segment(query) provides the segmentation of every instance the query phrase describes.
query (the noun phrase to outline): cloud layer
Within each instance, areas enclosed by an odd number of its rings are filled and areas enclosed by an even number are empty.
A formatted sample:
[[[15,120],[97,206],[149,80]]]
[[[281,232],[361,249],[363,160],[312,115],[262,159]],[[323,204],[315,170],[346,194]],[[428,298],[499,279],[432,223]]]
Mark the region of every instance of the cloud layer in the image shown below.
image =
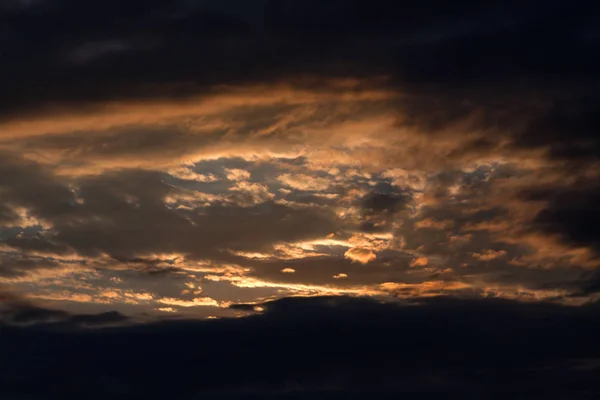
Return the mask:
[[[125,328],[106,328],[100,331],[66,331],[60,327],[30,328],[4,328],[3,334],[0,384],[9,395],[18,396],[26,393],[34,398],[60,398],[70,393],[91,398],[137,396],[142,397],[183,396],[195,398],[304,398],[310,396],[325,398],[367,398],[389,394],[410,396],[418,393],[426,398],[463,398],[474,393],[487,398],[499,392],[521,398],[533,396],[549,398],[584,397],[598,393],[595,385],[600,356],[597,340],[599,326],[597,305],[573,309],[555,305],[527,304],[504,300],[471,301],[442,298],[432,300],[416,299],[406,304],[381,304],[373,301],[334,297],[306,299],[288,299],[262,304],[265,313],[256,317],[199,322],[165,322]],[[65,358],[78,365],[68,376],[62,368]],[[257,305],[238,305],[237,309],[246,310]],[[35,357],[36,363],[25,363]]]
[[[528,315],[522,324],[539,332],[527,313],[549,315],[546,327],[573,321],[597,329],[590,316],[599,299],[600,116],[597,6],[594,2],[440,1],[330,1],[224,0],[220,2],[107,1],[17,0],[0,4],[0,296],[0,324],[11,334],[115,326],[115,342],[149,326],[174,341],[176,327],[190,324],[212,340],[213,330],[280,324],[285,332],[293,314],[306,319],[307,330],[333,316],[350,329],[362,329],[349,315],[349,308],[402,316],[389,326],[378,320],[386,336],[402,329],[399,319],[408,318],[424,332],[425,318],[443,319],[443,307],[473,307],[474,318],[481,318],[479,307],[494,307],[508,321],[519,309]],[[488,325],[474,326],[463,320],[447,337],[426,336],[448,355],[460,332],[467,332],[474,347],[476,332],[493,335],[487,348],[499,358],[507,347]],[[311,375],[302,388],[343,385],[365,372],[360,365],[374,364],[364,352],[350,371],[334,365],[340,376]],[[561,341],[560,361],[585,357],[572,332],[562,331],[547,337]],[[444,375],[461,366],[453,357],[446,370],[418,376],[462,388],[474,383],[470,378]],[[235,372],[245,390],[274,387],[267,378]],[[327,346],[340,361],[352,341],[343,335],[327,337]],[[382,346],[377,359],[385,373],[410,369],[387,360]],[[515,322],[507,327],[515,352],[526,350]],[[414,312],[396,306],[413,298],[428,304]],[[276,341],[277,352],[302,358],[303,353]],[[190,320],[222,318],[214,326]],[[519,370],[529,379],[551,376]],[[272,339],[256,335],[263,347]],[[277,385],[288,377],[276,376]]]

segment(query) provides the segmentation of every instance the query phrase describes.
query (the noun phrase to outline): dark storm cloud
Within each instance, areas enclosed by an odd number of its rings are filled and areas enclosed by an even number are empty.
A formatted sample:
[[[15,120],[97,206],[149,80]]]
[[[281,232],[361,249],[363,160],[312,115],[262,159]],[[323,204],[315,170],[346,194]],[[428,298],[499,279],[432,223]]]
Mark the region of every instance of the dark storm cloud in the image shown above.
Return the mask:
[[[600,255],[600,187],[596,181],[592,182],[581,180],[571,185],[557,185],[536,187],[523,191],[522,196],[527,200],[545,202],[546,206],[538,214],[533,221],[532,228],[554,234],[558,234],[567,242],[578,245],[590,246]]]
[[[61,255],[69,252],[69,247],[62,243],[56,243],[50,235],[50,237],[46,237],[38,231],[34,229],[33,232],[27,232],[17,228],[16,232],[19,232],[14,236],[10,236],[4,239],[3,242],[10,247],[20,249],[21,251],[52,255]],[[40,261],[31,261],[35,263]]]
[[[69,302],[83,291],[78,307],[101,299],[125,312],[125,305],[101,296],[100,291],[156,296],[145,307],[168,306],[168,312],[183,312],[186,305],[264,298],[312,293],[369,293],[413,296],[446,294],[445,284],[470,301],[442,298],[395,304],[348,298],[289,298],[274,302],[234,305],[236,311],[264,308],[265,314],[230,320],[165,322],[87,332],[77,328],[132,322],[120,313],[82,314],[48,309],[0,291],[0,396],[104,398],[137,395],[146,398],[318,396],[317,389],[372,398],[387,391],[409,396],[417,392],[462,398],[505,392],[512,398],[593,398],[600,354],[598,309],[599,274],[588,269],[599,250],[597,165],[600,146],[597,1],[400,1],[378,0],[318,1],[136,1],[18,0],[0,3],[0,146],[14,151],[0,154],[0,279],[34,298]],[[105,268],[98,279],[60,274],[79,269]],[[220,84],[261,84],[246,91],[213,91]],[[225,168],[243,168],[251,177],[240,181],[228,180]],[[354,84],[333,84],[328,78],[381,77]],[[309,94],[294,90],[278,92],[278,82],[311,89]],[[393,130],[378,120],[393,105]],[[297,245],[326,237],[343,245]],[[577,308],[529,301],[537,299],[584,305]],[[311,251],[326,255],[284,260],[291,252],[304,257]],[[263,152],[273,155],[270,161],[247,160]],[[364,265],[343,257],[347,253],[368,260]],[[368,233],[393,232],[393,241]],[[217,181],[202,181],[198,174],[215,174]],[[295,160],[276,159],[291,149]],[[191,104],[171,102],[198,95]],[[410,182],[411,168],[424,178]],[[349,96],[373,89],[359,101]],[[515,297],[519,302],[479,297]],[[325,151],[303,153],[292,146]],[[573,363],[586,361],[592,368],[582,369]],[[317,197],[323,190],[340,197]],[[388,179],[372,169],[388,169]],[[263,290],[256,297],[243,290]]]
[[[593,272],[589,272],[580,280],[576,282],[576,286],[580,289],[573,296],[586,296],[590,294],[600,293],[600,274],[597,270]]]
[[[19,220],[18,214],[13,210],[7,206],[3,204],[0,204],[0,223],[4,225],[16,222]]]
[[[377,191],[373,191],[365,196],[362,200],[362,208],[365,215],[390,214],[394,214],[403,210],[411,199],[410,194],[402,193],[393,193],[395,192],[388,193]]]
[[[31,326],[51,328],[72,329],[88,327],[99,327],[117,324],[121,324],[127,322],[129,318],[118,312],[114,311],[95,314],[74,314],[61,310],[50,309],[38,306],[22,298],[18,295],[10,292],[4,291],[0,288],[0,327],[7,326]]]
[[[388,223],[394,219],[396,215],[409,209],[412,198],[410,191],[398,190],[388,184],[380,184],[360,200],[361,215],[363,220],[361,229],[366,232],[374,231],[389,230]]]
[[[18,325],[26,325],[31,324],[42,325],[47,324],[48,327],[58,328],[87,327],[92,327],[105,326],[117,323],[123,323],[128,321],[127,317],[117,312],[107,312],[98,314],[82,315],[72,315],[66,312],[58,310],[52,310],[35,307],[28,307],[15,310],[2,317],[3,322]]]
[[[58,1],[41,4],[16,15],[6,14],[1,17],[11,39],[5,47],[3,59],[9,60],[3,67],[3,74],[8,74],[16,79],[2,83],[8,90],[2,98],[3,113],[21,111],[54,103],[68,103],[73,105],[81,101],[88,103],[97,100],[145,96],[149,94],[140,92],[141,86],[160,86],[151,92],[155,95],[177,95],[159,87],[176,79],[185,81],[197,77],[206,81],[204,74],[229,64],[221,58],[230,51],[221,48],[221,44],[211,40],[215,35],[222,37],[231,33],[238,34],[246,30],[244,24],[230,18],[201,12],[200,15],[178,15],[178,2],[130,2],[126,6],[114,1],[89,3],[84,7],[77,1]],[[175,63],[184,66],[183,59],[188,61],[175,79],[169,66]],[[197,76],[196,68],[206,63],[213,64]],[[144,77],[139,76],[141,67],[145,70]],[[99,80],[103,81],[102,85],[94,84]],[[235,46],[242,50],[242,45]],[[197,40],[208,42],[203,44]]]
[[[34,162],[29,161],[13,153],[1,152],[0,156],[3,160],[0,164],[0,185],[3,195],[1,200],[5,207],[9,205],[24,207],[42,215],[58,216],[70,209],[74,200],[72,192],[64,185],[47,169]],[[40,197],[40,193],[45,194]]]
[[[72,324],[85,327],[104,326],[114,324],[121,324],[129,321],[128,317],[120,313],[115,311],[114,311],[97,314],[88,314],[71,315],[66,322],[68,324]]]
[[[464,1],[449,3],[437,0],[423,2],[355,1],[343,2],[257,1],[243,7],[232,3],[229,11],[202,4],[190,8],[189,2],[130,2],[125,6],[113,0],[88,2],[85,6],[74,0],[35,2],[29,7],[3,12],[0,16],[6,39],[3,48],[3,94],[1,100],[3,114],[62,103],[85,104],[96,100],[177,96],[202,92],[206,86],[224,83],[275,80],[304,73],[324,76],[390,74],[398,78],[400,84],[436,82],[453,85],[475,81],[505,79],[521,82],[523,78],[536,76],[545,81],[555,74],[569,75],[576,80],[595,75],[598,65],[593,53],[594,42],[581,40],[578,28],[591,19],[597,6],[592,2],[485,2]],[[247,18],[264,13],[264,27],[254,28]]]
[[[550,155],[554,157],[583,162],[596,159],[600,149],[598,139],[600,128],[600,96],[588,94],[559,100],[550,105],[545,115],[533,120],[526,130],[516,139],[516,144],[525,147],[549,146]]]
[[[265,314],[246,318],[201,322],[181,321],[88,331],[62,331],[58,333],[38,328],[20,329],[5,327],[3,332],[0,387],[5,394],[40,396],[53,399],[68,393],[100,398],[108,394],[128,396],[196,396],[213,399],[228,394],[241,398],[264,395],[352,394],[357,398],[370,398],[378,394],[408,395],[417,393],[455,398],[476,394],[485,397],[501,392],[514,397],[577,398],[597,394],[594,377],[598,371],[593,362],[600,357],[597,335],[600,329],[596,304],[573,308],[541,303],[524,304],[501,300],[416,299],[411,304],[382,304],[368,299],[332,298],[290,298],[264,304]],[[233,306],[245,312],[249,305]]]
[[[15,252],[0,252],[0,277],[17,277],[25,275],[26,273],[36,269],[59,269],[63,264],[59,261],[51,257],[29,256]],[[25,246],[20,242],[16,242],[13,240],[8,240],[4,242],[22,250],[31,250],[31,247]],[[48,250],[48,246],[44,246],[44,250]],[[50,248],[50,252],[56,249]],[[36,248],[32,250],[39,250],[39,248]],[[45,243],[45,241],[40,241],[41,243]]]
[[[1,102],[4,113],[22,111],[42,105],[92,103],[97,100],[177,96],[195,94],[213,84],[266,79],[278,69],[284,70],[297,62],[295,52],[287,44],[269,39],[265,42],[250,33],[248,24],[235,17],[201,7],[184,7],[183,2],[131,2],[125,7],[115,1],[92,2],[84,7],[77,1],[66,0],[46,3],[16,13],[6,13],[1,16],[9,38],[3,52],[8,62],[3,65],[3,76],[9,75],[13,78],[2,83],[6,89]],[[323,54],[318,51],[308,50],[307,57],[315,57],[310,53]],[[74,55],[77,61],[83,58],[85,62],[71,62]],[[101,86],[93,82],[103,81]]]

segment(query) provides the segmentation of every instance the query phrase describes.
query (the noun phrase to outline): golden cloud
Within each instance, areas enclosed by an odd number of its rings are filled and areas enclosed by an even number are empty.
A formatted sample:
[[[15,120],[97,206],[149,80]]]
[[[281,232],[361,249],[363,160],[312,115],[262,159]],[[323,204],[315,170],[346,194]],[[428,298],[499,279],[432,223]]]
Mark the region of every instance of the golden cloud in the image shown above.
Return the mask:
[[[191,300],[186,300],[168,297],[164,297],[156,300],[159,303],[164,304],[170,306],[174,306],[187,308],[192,307],[220,307],[222,304],[213,299],[208,297],[204,297],[194,298]]]
[[[429,264],[429,260],[428,257],[417,257],[411,261],[410,266],[414,268],[415,267],[423,267],[428,265]]]
[[[344,256],[350,260],[364,264],[366,264],[376,259],[376,254],[368,249],[358,247],[354,247],[345,252]]]

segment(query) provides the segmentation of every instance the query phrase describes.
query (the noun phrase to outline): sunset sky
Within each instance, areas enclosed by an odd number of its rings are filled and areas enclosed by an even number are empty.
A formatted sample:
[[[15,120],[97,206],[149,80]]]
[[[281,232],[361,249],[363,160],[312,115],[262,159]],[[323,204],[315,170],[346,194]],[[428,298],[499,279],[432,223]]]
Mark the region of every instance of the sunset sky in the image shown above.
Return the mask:
[[[354,393],[375,387],[402,393],[486,392],[500,383],[466,377],[482,353],[505,373],[513,367],[501,354],[512,351],[528,383],[503,382],[517,394],[550,392],[564,397],[599,370],[600,294],[600,73],[598,5],[590,1],[508,1],[270,0],[169,1],[149,0],[2,0],[0,7],[0,348],[8,354],[0,368],[0,394],[49,398],[98,386],[115,396],[154,390],[166,399],[173,395],[267,396],[285,387],[286,394],[327,388]],[[207,380],[172,391],[148,384],[141,376],[170,380],[204,373],[203,365],[210,370]],[[92,365],[110,361],[75,361],[78,353],[100,355],[109,350],[117,369],[100,383]],[[159,370],[176,363],[179,372],[141,372],[140,352],[147,344],[159,355],[144,354]],[[64,377],[47,373],[55,368],[72,373],[85,364],[73,387],[55,383]],[[563,381],[537,373],[554,362]],[[221,353],[206,349],[211,342],[227,348]],[[390,363],[389,356],[402,364],[412,360],[415,369]],[[458,370],[467,375],[450,379],[445,372]],[[270,379],[250,371],[255,368],[271,373]],[[423,367],[419,356],[439,367]],[[285,363],[276,357],[279,353],[291,354]]]

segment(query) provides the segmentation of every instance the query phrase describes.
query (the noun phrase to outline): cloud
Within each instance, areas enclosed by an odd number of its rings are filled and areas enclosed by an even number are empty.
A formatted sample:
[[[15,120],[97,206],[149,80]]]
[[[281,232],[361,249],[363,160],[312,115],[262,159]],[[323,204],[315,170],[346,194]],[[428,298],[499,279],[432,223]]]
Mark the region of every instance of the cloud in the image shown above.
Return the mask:
[[[490,261],[506,255],[506,251],[502,250],[500,251],[496,251],[489,249],[491,250],[488,250],[483,253],[473,253],[473,258],[483,261]]]
[[[219,307],[219,303],[215,300],[211,298],[207,297],[202,297],[200,298],[194,298],[191,300],[185,300],[173,298],[161,298],[157,300],[159,303],[171,306],[186,307],[203,307],[210,306]]]
[[[187,180],[192,180],[200,182],[213,182],[219,180],[212,174],[199,174],[191,170],[190,166],[181,166],[174,168],[172,168],[167,171],[170,175],[180,179]]]
[[[218,252],[219,248],[228,247],[222,239],[236,241],[240,239],[254,243],[241,244],[240,250],[259,249],[273,244],[277,241],[310,237],[322,229],[326,232],[331,231],[335,223],[327,211],[307,209],[294,209],[269,202],[259,215],[253,212],[254,204],[266,202],[272,197],[263,184],[238,182],[232,191],[242,196],[238,199],[249,203],[231,207],[219,204],[207,209],[208,213],[194,214],[184,211],[170,211],[162,201],[172,191],[171,187],[163,183],[159,174],[140,170],[131,170],[113,174],[92,177],[78,181],[77,195],[68,188],[67,184],[49,179],[37,188],[43,193],[48,186],[48,194],[41,197],[15,197],[15,201],[28,206],[41,218],[50,222],[58,233],[47,242],[64,244],[83,254],[109,254],[115,257],[135,258],[138,254],[179,251],[200,254],[204,252]],[[237,238],[225,239],[230,236],[229,226],[234,220],[237,227]],[[193,237],[205,236],[203,249],[199,248]],[[160,239],[179,231],[178,241]],[[25,243],[17,241],[10,244],[18,248],[25,248]],[[25,196],[26,184],[21,192],[15,192],[15,196]],[[127,231],[117,228],[128,225]],[[285,225],[289,225],[289,232],[285,232]],[[283,224],[273,222],[280,218]],[[117,229],[111,232],[110,225]],[[266,241],[258,243],[264,236]]]
[[[234,306],[242,313],[259,307],[264,311],[248,318],[202,321],[174,320],[106,330],[63,330],[58,334],[38,329],[3,327],[1,383],[20,381],[25,386],[11,385],[12,394],[30,393],[59,398],[68,392],[107,394],[115,390],[147,396],[175,392],[179,395],[221,396],[227,394],[238,397],[281,395],[280,390],[297,381],[295,393],[314,395],[357,395],[368,398],[376,394],[408,395],[412,393],[434,395],[442,391],[451,398],[460,398],[477,387],[478,393],[543,393],[548,399],[574,395],[573,383],[583,390],[594,391],[597,371],[592,361],[600,356],[597,341],[598,319],[597,304],[574,308],[541,303],[524,304],[506,300],[415,299],[408,303],[382,304],[371,299],[325,298],[291,298],[270,302]],[[147,351],[150,345],[169,342],[168,350]],[[65,371],[76,371],[80,379],[75,381],[65,378]],[[221,368],[232,363],[239,366],[223,376]],[[365,370],[364,365],[375,356],[378,361]],[[396,362],[403,357],[421,361],[408,363]],[[314,368],[315,359],[328,368]],[[210,359],[216,368],[202,368]],[[171,367],[157,370],[156,362]],[[486,346],[481,346],[481,336],[484,331]],[[74,358],[78,360],[77,365],[64,362]],[[499,375],[513,378],[498,382]],[[45,343],[41,353],[35,343]],[[40,361],[32,370],[31,361]],[[591,366],[586,370],[580,369],[583,364]]]
[[[402,189],[423,190],[425,182],[425,177],[421,176],[418,171],[408,171],[401,169],[390,169],[382,173],[382,178],[388,178],[392,180],[392,184],[401,188]]]
[[[392,214],[404,208],[408,199],[405,195],[397,196],[394,194],[381,193],[373,192],[364,197],[362,206],[365,212],[369,214],[386,213]]]
[[[279,176],[278,180],[288,187],[299,190],[308,191],[323,191],[328,189],[330,184],[329,180],[325,178],[313,177],[306,175],[298,174],[294,175],[288,174],[284,174]]]
[[[226,175],[227,179],[234,181],[242,180],[246,180],[250,179],[251,175],[249,171],[233,168],[235,169],[226,169]]]
[[[344,257],[345,257],[353,261],[360,262],[358,263],[366,264],[376,259],[376,254],[368,249],[356,247],[353,247],[344,253]]]
[[[257,204],[272,200],[275,196],[274,194],[270,193],[268,187],[262,184],[240,181],[242,182],[237,182],[234,186],[230,187],[229,190],[243,195],[247,195],[249,199],[242,198],[240,202],[244,202],[251,204]]]
[[[532,223],[534,228],[544,232],[558,234],[566,241],[577,244],[588,245],[594,248],[596,252],[600,251],[597,245],[600,236],[598,216],[595,206],[600,198],[600,188],[594,183],[584,181],[568,186],[545,186],[524,189],[521,195],[527,200],[545,202],[546,206],[538,213]]]
[[[226,283],[248,293],[258,289],[270,294],[279,290],[304,293],[382,293],[376,286],[388,282],[424,283],[432,278],[442,283],[450,277],[478,292],[483,284],[496,295],[514,297],[518,287],[546,298],[549,287],[578,292],[585,285],[571,286],[560,283],[583,279],[581,268],[594,266],[593,254],[585,247],[572,247],[544,233],[528,231],[536,214],[528,210],[542,210],[545,204],[523,194],[523,187],[532,187],[530,177],[515,167],[485,166],[441,176],[428,177],[424,196],[380,182],[373,186],[367,181],[351,181],[340,184],[340,200],[328,203],[306,198],[301,202],[280,202],[272,180],[280,175],[275,168],[262,170],[262,183],[242,181],[232,183],[167,181],[158,171],[124,170],[74,178],[55,176],[42,164],[13,158],[14,174],[24,170],[47,175],[57,188],[64,188],[70,199],[59,215],[40,214],[34,202],[24,218],[5,241],[8,247],[0,262],[7,283],[23,285],[41,273],[59,278],[63,271],[88,267],[129,269],[152,274],[180,274],[202,259],[210,266],[203,269],[209,274],[224,262],[236,262],[254,270],[247,275],[257,279]],[[117,299],[105,298],[74,286],[68,291],[38,289],[32,294],[56,301],[80,298],[85,303],[128,304],[134,300],[123,295]],[[275,260],[287,262],[275,271],[287,268],[295,269],[294,279],[284,282],[281,276],[268,273],[269,264]],[[410,276],[410,259],[428,258],[422,276]],[[277,163],[278,168],[312,169],[305,159]],[[24,230],[32,220],[44,220],[44,231]],[[345,280],[331,279],[341,270],[350,275]],[[180,296],[182,282],[177,290],[161,296],[169,298]],[[243,161],[254,175],[258,167],[253,161]],[[386,179],[370,172],[369,182]],[[232,162],[225,159],[214,162],[215,168]],[[569,303],[568,292],[555,292]],[[490,259],[490,249],[504,256]],[[486,270],[480,263],[485,257],[489,263]],[[314,258],[315,262],[297,263],[306,258]],[[318,262],[320,273],[314,272],[313,264]],[[522,266],[538,268],[525,273]],[[426,199],[432,195],[437,196],[435,203]],[[356,268],[369,263],[369,269]],[[327,288],[334,281],[341,284]],[[458,188],[450,194],[448,187]],[[229,301],[226,296],[216,301]]]
[[[595,205],[598,201],[598,66],[593,8],[583,2],[462,2],[450,5],[434,0],[417,5],[390,1],[299,2],[224,0],[223,5],[188,1],[132,3],[124,9],[115,1],[93,1],[84,7],[72,0],[12,3],[0,9],[0,47],[4,61],[0,67],[0,282],[35,302],[74,315],[116,310],[152,320],[166,317],[166,308],[188,317],[206,315],[197,304],[204,303],[215,316],[232,300],[254,302],[283,296],[368,295],[387,301],[414,296],[484,295],[529,302],[542,299],[563,304],[583,304],[597,299],[598,235]]]
[[[437,221],[430,218],[426,218],[418,221],[414,224],[415,228],[419,229],[428,228],[437,229],[441,230],[446,229],[452,226],[452,221],[450,220]]]
[[[4,291],[0,287],[0,325],[18,326],[53,327],[65,329],[72,329],[92,327],[102,327],[120,325],[132,322],[130,318],[116,311],[112,311],[93,314],[82,314],[70,313],[62,310],[46,308],[31,302],[31,299],[27,299],[17,294]]]
[[[158,311],[166,313],[176,313],[177,311],[177,310],[171,307],[160,307],[162,308],[157,308]]]
[[[426,257],[419,257],[414,259],[413,259],[410,264],[411,267],[423,267],[428,265],[429,263],[429,259]]]

